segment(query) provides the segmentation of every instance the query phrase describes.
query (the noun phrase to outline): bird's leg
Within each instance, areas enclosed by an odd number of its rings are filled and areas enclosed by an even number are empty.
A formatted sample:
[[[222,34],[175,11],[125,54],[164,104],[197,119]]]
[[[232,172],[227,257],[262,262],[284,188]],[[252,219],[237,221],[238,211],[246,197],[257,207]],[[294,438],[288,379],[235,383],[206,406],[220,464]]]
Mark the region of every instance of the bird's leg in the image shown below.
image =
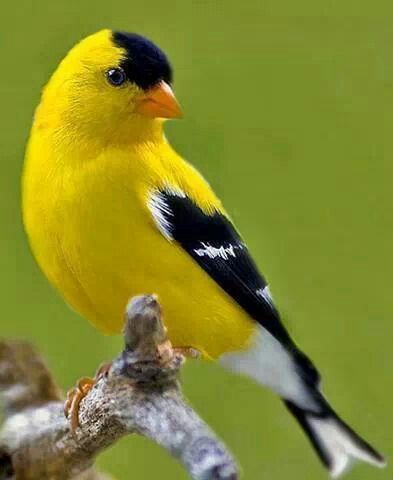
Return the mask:
[[[172,343],[167,339],[162,343],[157,346],[157,353],[160,361],[164,364],[171,360],[173,356],[177,354],[189,359],[196,359],[202,356],[201,352],[197,349],[193,347],[189,346],[173,347]]]
[[[94,378],[84,377],[78,380],[76,387],[67,392],[67,396],[64,408],[64,413],[70,422],[70,429],[74,432],[79,425],[79,410],[82,399],[87,396],[96,383],[107,375],[111,366],[110,362],[101,365],[97,371]]]
[[[188,346],[184,346],[182,347],[174,347],[173,350],[176,353],[180,354],[185,357],[191,359],[196,359],[201,358],[202,354],[199,350],[193,347]]]
[[[64,409],[65,416],[69,419],[70,423],[71,430],[74,432],[79,425],[79,411],[80,403],[93,387],[95,383],[94,379],[87,377],[82,377],[77,383],[76,387],[67,392],[67,396],[65,404]]]

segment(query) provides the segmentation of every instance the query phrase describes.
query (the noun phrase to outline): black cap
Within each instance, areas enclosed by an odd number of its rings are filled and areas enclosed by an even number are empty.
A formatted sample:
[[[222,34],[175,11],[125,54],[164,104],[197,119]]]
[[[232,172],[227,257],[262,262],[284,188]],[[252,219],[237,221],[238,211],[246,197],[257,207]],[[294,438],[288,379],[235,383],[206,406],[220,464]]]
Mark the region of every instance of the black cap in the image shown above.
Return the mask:
[[[172,79],[172,69],[166,56],[154,43],[140,35],[131,33],[119,32],[113,32],[113,40],[116,45],[126,51],[126,55],[120,65],[126,73],[129,80],[144,90],[147,90],[157,84],[162,80],[171,85]]]

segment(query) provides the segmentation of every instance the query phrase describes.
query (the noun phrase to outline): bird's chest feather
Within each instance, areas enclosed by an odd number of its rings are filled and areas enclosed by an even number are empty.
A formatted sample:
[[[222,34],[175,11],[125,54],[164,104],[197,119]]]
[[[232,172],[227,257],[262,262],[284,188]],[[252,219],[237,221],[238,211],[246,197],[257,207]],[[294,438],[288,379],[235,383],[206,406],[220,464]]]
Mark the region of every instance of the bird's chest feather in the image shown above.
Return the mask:
[[[33,249],[43,270],[73,308],[85,316],[101,330],[107,333],[117,333],[122,329],[124,307],[131,296],[142,293],[158,293],[163,306],[166,324],[174,344],[195,346],[213,358],[226,351],[235,350],[247,342],[254,327],[247,316],[194,262],[179,246],[165,238],[157,228],[148,206],[149,193],[156,188],[154,176],[145,171],[143,176],[130,162],[121,163],[117,161],[78,171],[67,172],[43,189],[41,184],[40,201],[33,204],[29,202],[29,212],[25,217]]]

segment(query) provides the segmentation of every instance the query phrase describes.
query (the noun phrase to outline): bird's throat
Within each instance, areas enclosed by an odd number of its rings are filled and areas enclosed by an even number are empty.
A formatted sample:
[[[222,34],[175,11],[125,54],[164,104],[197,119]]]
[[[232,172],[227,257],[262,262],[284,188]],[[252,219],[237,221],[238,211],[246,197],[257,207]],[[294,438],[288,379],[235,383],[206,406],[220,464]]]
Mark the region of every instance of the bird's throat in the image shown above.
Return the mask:
[[[101,152],[109,148],[128,149],[142,144],[156,146],[166,142],[163,127],[164,120],[147,118],[137,114],[131,114],[121,122],[115,122],[111,119],[102,118],[97,121],[85,121],[84,117],[75,116],[69,111],[61,115],[57,112],[49,111],[45,108],[45,104],[41,104],[36,111],[34,126],[34,131],[40,131],[40,135],[45,135],[55,150],[60,150],[63,156],[66,151],[68,156],[75,158],[81,157],[90,158],[99,156]]]

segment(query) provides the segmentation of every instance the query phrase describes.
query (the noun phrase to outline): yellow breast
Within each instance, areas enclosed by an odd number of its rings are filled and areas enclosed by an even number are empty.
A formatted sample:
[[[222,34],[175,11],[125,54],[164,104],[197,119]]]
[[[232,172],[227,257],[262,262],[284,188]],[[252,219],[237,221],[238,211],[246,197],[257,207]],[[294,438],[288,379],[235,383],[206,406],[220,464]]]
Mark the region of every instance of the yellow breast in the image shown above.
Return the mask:
[[[23,187],[24,194],[23,205],[25,224],[33,251],[42,269],[70,305],[105,333],[117,333],[121,331],[125,306],[129,297],[142,293],[157,293],[161,301],[170,338],[175,345],[192,346],[202,351],[206,356],[214,358],[225,352],[237,350],[245,346],[256,326],[244,312],[178,245],[167,240],[158,230],[147,205],[148,194],[165,183],[176,185],[197,201],[206,212],[221,207],[210,188],[194,169],[178,157],[168,145],[164,144],[157,148],[146,146],[125,151],[110,149],[98,157],[82,163],[76,169],[72,159],[60,159],[56,163],[50,157],[53,153],[42,136],[33,135],[28,151]]]

